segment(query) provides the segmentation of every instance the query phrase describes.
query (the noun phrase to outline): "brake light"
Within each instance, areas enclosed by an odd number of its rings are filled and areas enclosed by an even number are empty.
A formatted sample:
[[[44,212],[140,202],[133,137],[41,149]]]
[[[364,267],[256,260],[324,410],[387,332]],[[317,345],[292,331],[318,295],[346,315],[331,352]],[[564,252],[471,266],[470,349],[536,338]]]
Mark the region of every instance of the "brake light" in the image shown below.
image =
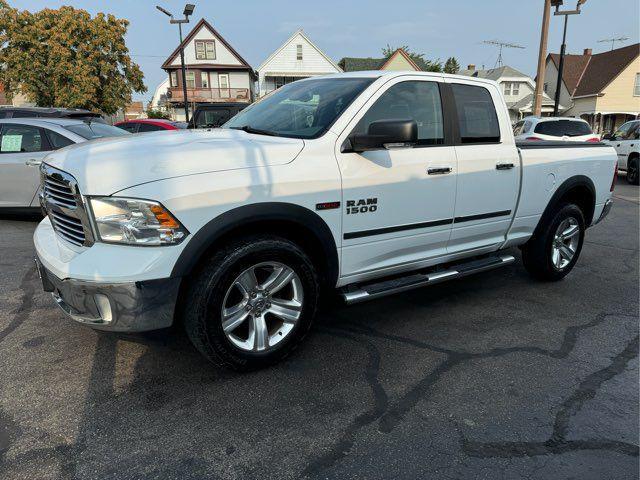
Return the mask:
[[[616,161],[614,172],[614,174],[610,190],[610,192],[613,192],[615,188],[616,181],[618,174],[618,162]]]
[[[592,137],[585,141],[591,143],[596,143],[600,142],[600,139],[597,137]]]
[[[542,141],[542,139],[537,137],[527,137],[526,140]]]

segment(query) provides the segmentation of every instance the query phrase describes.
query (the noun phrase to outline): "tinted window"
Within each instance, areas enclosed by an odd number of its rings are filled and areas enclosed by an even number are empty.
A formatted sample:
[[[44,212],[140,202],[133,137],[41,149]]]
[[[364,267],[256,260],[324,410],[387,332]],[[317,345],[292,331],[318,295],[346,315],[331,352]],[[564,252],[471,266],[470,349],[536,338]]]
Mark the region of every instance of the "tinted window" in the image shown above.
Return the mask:
[[[138,129],[139,124],[137,123],[127,123],[125,124],[117,125],[117,128],[119,128],[131,133],[136,133]]]
[[[259,102],[253,104],[241,112],[224,125],[227,128],[236,128],[249,127],[269,131],[277,135],[295,138],[316,138],[324,133],[363,90],[373,82],[373,78],[329,78],[298,81],[282,87]]]
[[[232,115],[230,109],[220,109],[208,110],[209,109],[200,111],[197,117],[196,122],[196,128],[211,128],[218,127],[222,125],[231,118]]]
[[[476,86],[457,84],[452,84],[452,88],[455,100],[460,129],[461,141],[464,144],[475,143],[485,143],[489,142],[494,143],[500,141],[500,131],[498,119],[493,101],[489,92],[486,88]]]
[[[618,140],[624,140],[633,138],[633,133],[635,129],[638,124],[634,122],[629,122],[624,124],[614,133],[614,137]]]
[[[12,117],[13,118],[33,118],[42,116],[39,113],[26,111],[14,111]]]
[[[40,128],[26,125],[4,125],[0,137],[0,153],[38,152],[42,150],[43,140]]]
[[[56,150],[73,144],[74,142],[66,137],[55,132],[51,130],[45,129],[46,134],[50,145],[53,150]]]
[[[7,118],[9,118],[10,113],[8,112],[6,112],[0,111],[0,119]]]
[[[162,130],[167,130],[162,127],[157,125],[142,123],[140,123],[138,132],[150,132]]]
[[[414,81],[407,81],[395,85],[388,89],[372,106],[354,129],[354,133],[367,133],[370,123],[381,120],[415,120],[418,125],[418,144],[444,144],[443,118],[440,94],[438,84],[434,82]]]
[[[552,136],[560,137],[567,136],[571,137],[576,136],[591,135],[592,131],[589,125],[583,122],[567,120],[557,120],[555,121],[547,121],[538,123],[535,129],[535,133]]]
[[[85,123],[64,127],[68,130],[88,140],[105,137],[120,136],[129,135],[129,133],[117,127],[99,123],[95,123]]]

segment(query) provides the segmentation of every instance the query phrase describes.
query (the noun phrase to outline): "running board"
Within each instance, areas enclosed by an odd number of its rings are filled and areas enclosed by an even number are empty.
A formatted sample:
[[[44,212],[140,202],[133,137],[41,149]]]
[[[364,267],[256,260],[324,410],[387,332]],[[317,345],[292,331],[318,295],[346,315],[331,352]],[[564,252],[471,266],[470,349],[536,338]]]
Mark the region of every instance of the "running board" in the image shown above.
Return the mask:
[[[341,296],[347,304],[355,304],[389,295],[468,276],[477,273],[505,266],[515,262],[515,258],[509,254],[500,256],[493,256],[454,265],[446,270],[429,273],[415,273],[403,277],[372,283],[357,285],[341,292]]]

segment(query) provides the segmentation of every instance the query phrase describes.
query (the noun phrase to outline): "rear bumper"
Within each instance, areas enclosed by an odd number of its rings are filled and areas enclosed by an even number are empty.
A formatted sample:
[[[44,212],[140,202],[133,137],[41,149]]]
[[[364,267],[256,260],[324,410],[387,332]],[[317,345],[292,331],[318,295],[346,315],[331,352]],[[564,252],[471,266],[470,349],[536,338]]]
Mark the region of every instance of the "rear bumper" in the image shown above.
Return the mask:
[[[112,283],[94,282],[71,279],[60,279],[44,267],[37,257],[36,263],[44,290],[51,293],[58,306],[73,320],[97,329],[122,332],[136,332],[153,330],[172,326],[180,282],[180,278],[173,278],[122,283]]]

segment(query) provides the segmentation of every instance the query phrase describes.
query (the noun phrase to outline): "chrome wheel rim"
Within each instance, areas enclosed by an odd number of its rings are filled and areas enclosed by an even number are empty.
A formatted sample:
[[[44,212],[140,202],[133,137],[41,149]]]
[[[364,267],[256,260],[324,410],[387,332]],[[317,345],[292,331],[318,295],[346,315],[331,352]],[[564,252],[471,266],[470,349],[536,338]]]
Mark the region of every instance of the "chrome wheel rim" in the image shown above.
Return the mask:
[[[246,269],[235,279],[225,294],[221,313],[222,327],[226,337],[235,347],[248,352],[263,352],[273,348],[292,332],[302,313],[303,299],[303,290],[301,280],[292,268],[278,262],[263,262]]]
[[[560,223],[556,231],[552,245],[551,258],[552,263],[557,270],[561,270],[567,267],[571,262],[575,256],[578,247],[580,236],[580,229],[578,221],[574,217],[569,217]]]

